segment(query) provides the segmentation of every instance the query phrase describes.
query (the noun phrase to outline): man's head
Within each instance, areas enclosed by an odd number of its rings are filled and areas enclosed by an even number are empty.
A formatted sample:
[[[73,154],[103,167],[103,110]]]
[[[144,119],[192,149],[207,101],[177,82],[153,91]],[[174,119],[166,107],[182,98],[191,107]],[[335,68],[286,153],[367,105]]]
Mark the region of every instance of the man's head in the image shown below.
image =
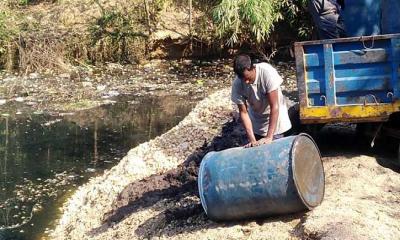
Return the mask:
[[[245,83],[250,84],[254,82],[256,77],[256,73],[254,65],[252,63],[251,59],[248,55],[244,54],[240,54],[235,58],[234,63],[234,71],[238,76],[238,77],[242,79]]]

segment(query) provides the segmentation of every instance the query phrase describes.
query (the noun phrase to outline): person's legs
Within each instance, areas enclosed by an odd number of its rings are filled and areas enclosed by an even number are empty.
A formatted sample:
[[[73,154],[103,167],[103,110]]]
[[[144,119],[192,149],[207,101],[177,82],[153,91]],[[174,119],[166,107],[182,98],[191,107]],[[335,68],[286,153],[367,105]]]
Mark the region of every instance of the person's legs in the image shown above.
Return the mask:
[[[328,14],[322,17],[321,16],[319,28],[318,30],[320,39],[333,39],[338,38],[340,37],[338,23],[338,15],[333,13],[332,14]]]
[[[318,34],[319,39],[329,39],[342,38],[347,37],[345,26],[343,18],[343,11],[345,4],[343,0],[309,0],[307,6],[308,11],[311,15],[316,29]]]
[[[340,38],[344,38],[348,36],[347,35],[345,28],[344,20],[342,14],[340,14],[338,19],[337,22],[337,31],[338,35]]]

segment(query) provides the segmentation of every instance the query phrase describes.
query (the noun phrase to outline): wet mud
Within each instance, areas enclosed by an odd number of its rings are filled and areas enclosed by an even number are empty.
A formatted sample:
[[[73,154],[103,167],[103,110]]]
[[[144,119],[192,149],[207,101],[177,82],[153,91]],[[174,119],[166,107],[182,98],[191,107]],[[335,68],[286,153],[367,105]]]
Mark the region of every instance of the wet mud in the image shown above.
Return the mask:
[[[101,227],[111,226],[120,222],[126,217],[144,208],[150,207],[161,201],[176,202],[180,202],[183,198],[198,197],[197,179],[198,171],[202,159],[208,152],[215,151],[219,151],[234,147],[242,146],[247,141],[243,130],[239,122],[232,120],[224,125],[220,135],[215,137],[210,143],[204,142],[204,145],[198,149],[192,154],[180,165],[176,168],[160,175],[153,175],[145,179],[129,184],[118,196],[113,203],[113,209],[103,216],[104,225]],[[198,217],[206,218],[200,203],[194,203],[183,207],[179,206],[167,210],[162,213],[162,222],[158,221],[157,225],[165,225],[175,220],[175,227],[182,227],[186,225],[189,218]],[[140,233],[140,228],[147,228],[150,222],[146,222],[136,230]],[[151,237],[148,233],[145,237]]]

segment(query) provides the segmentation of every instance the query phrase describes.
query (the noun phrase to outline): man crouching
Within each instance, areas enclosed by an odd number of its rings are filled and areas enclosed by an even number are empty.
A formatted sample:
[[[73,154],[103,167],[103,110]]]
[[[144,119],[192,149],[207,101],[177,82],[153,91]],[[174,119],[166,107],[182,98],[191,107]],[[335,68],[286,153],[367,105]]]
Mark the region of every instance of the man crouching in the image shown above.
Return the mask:
[[[234,71],[236,75],[232,85],[231,100],[238,105],[241,120],[246,132],[249,143],[244,146],[247,147],[257,146],[261,144],[266,144],[270,143],[274,140],[283,137],[285,133],[291,128],[291,123],[289,117],[285,99],[282,93],[280,86],[283,80],[275,69],[269,63],[263,63],[253,64],[250,57],[244,53],[236,57],[234,61]]]

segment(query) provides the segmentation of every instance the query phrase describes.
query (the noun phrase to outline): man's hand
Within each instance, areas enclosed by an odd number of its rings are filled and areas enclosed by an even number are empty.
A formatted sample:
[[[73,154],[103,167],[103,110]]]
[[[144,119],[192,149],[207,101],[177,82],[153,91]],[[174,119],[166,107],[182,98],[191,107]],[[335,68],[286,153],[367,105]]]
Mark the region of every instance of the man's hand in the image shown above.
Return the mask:
[[[264,137],[266,138],[262,138],[258,141],[257,142],[258,145],[256,146],[260,145],[265,144],[270,144],[273,140],[273,138],[271,137]]]
[[[259,142],[255,141],[254,142],[250,142],[243,146],[244,148],[248,148],[258,146],[257,143]]]
[[[263,138],[262,138],[259,140],[254,142],[250,142],[247,144],[243,146],[246,148],[253,147],[262,145],[263,144],[268,144],[272,142],[273,140],[273,138],[267,137]]]

